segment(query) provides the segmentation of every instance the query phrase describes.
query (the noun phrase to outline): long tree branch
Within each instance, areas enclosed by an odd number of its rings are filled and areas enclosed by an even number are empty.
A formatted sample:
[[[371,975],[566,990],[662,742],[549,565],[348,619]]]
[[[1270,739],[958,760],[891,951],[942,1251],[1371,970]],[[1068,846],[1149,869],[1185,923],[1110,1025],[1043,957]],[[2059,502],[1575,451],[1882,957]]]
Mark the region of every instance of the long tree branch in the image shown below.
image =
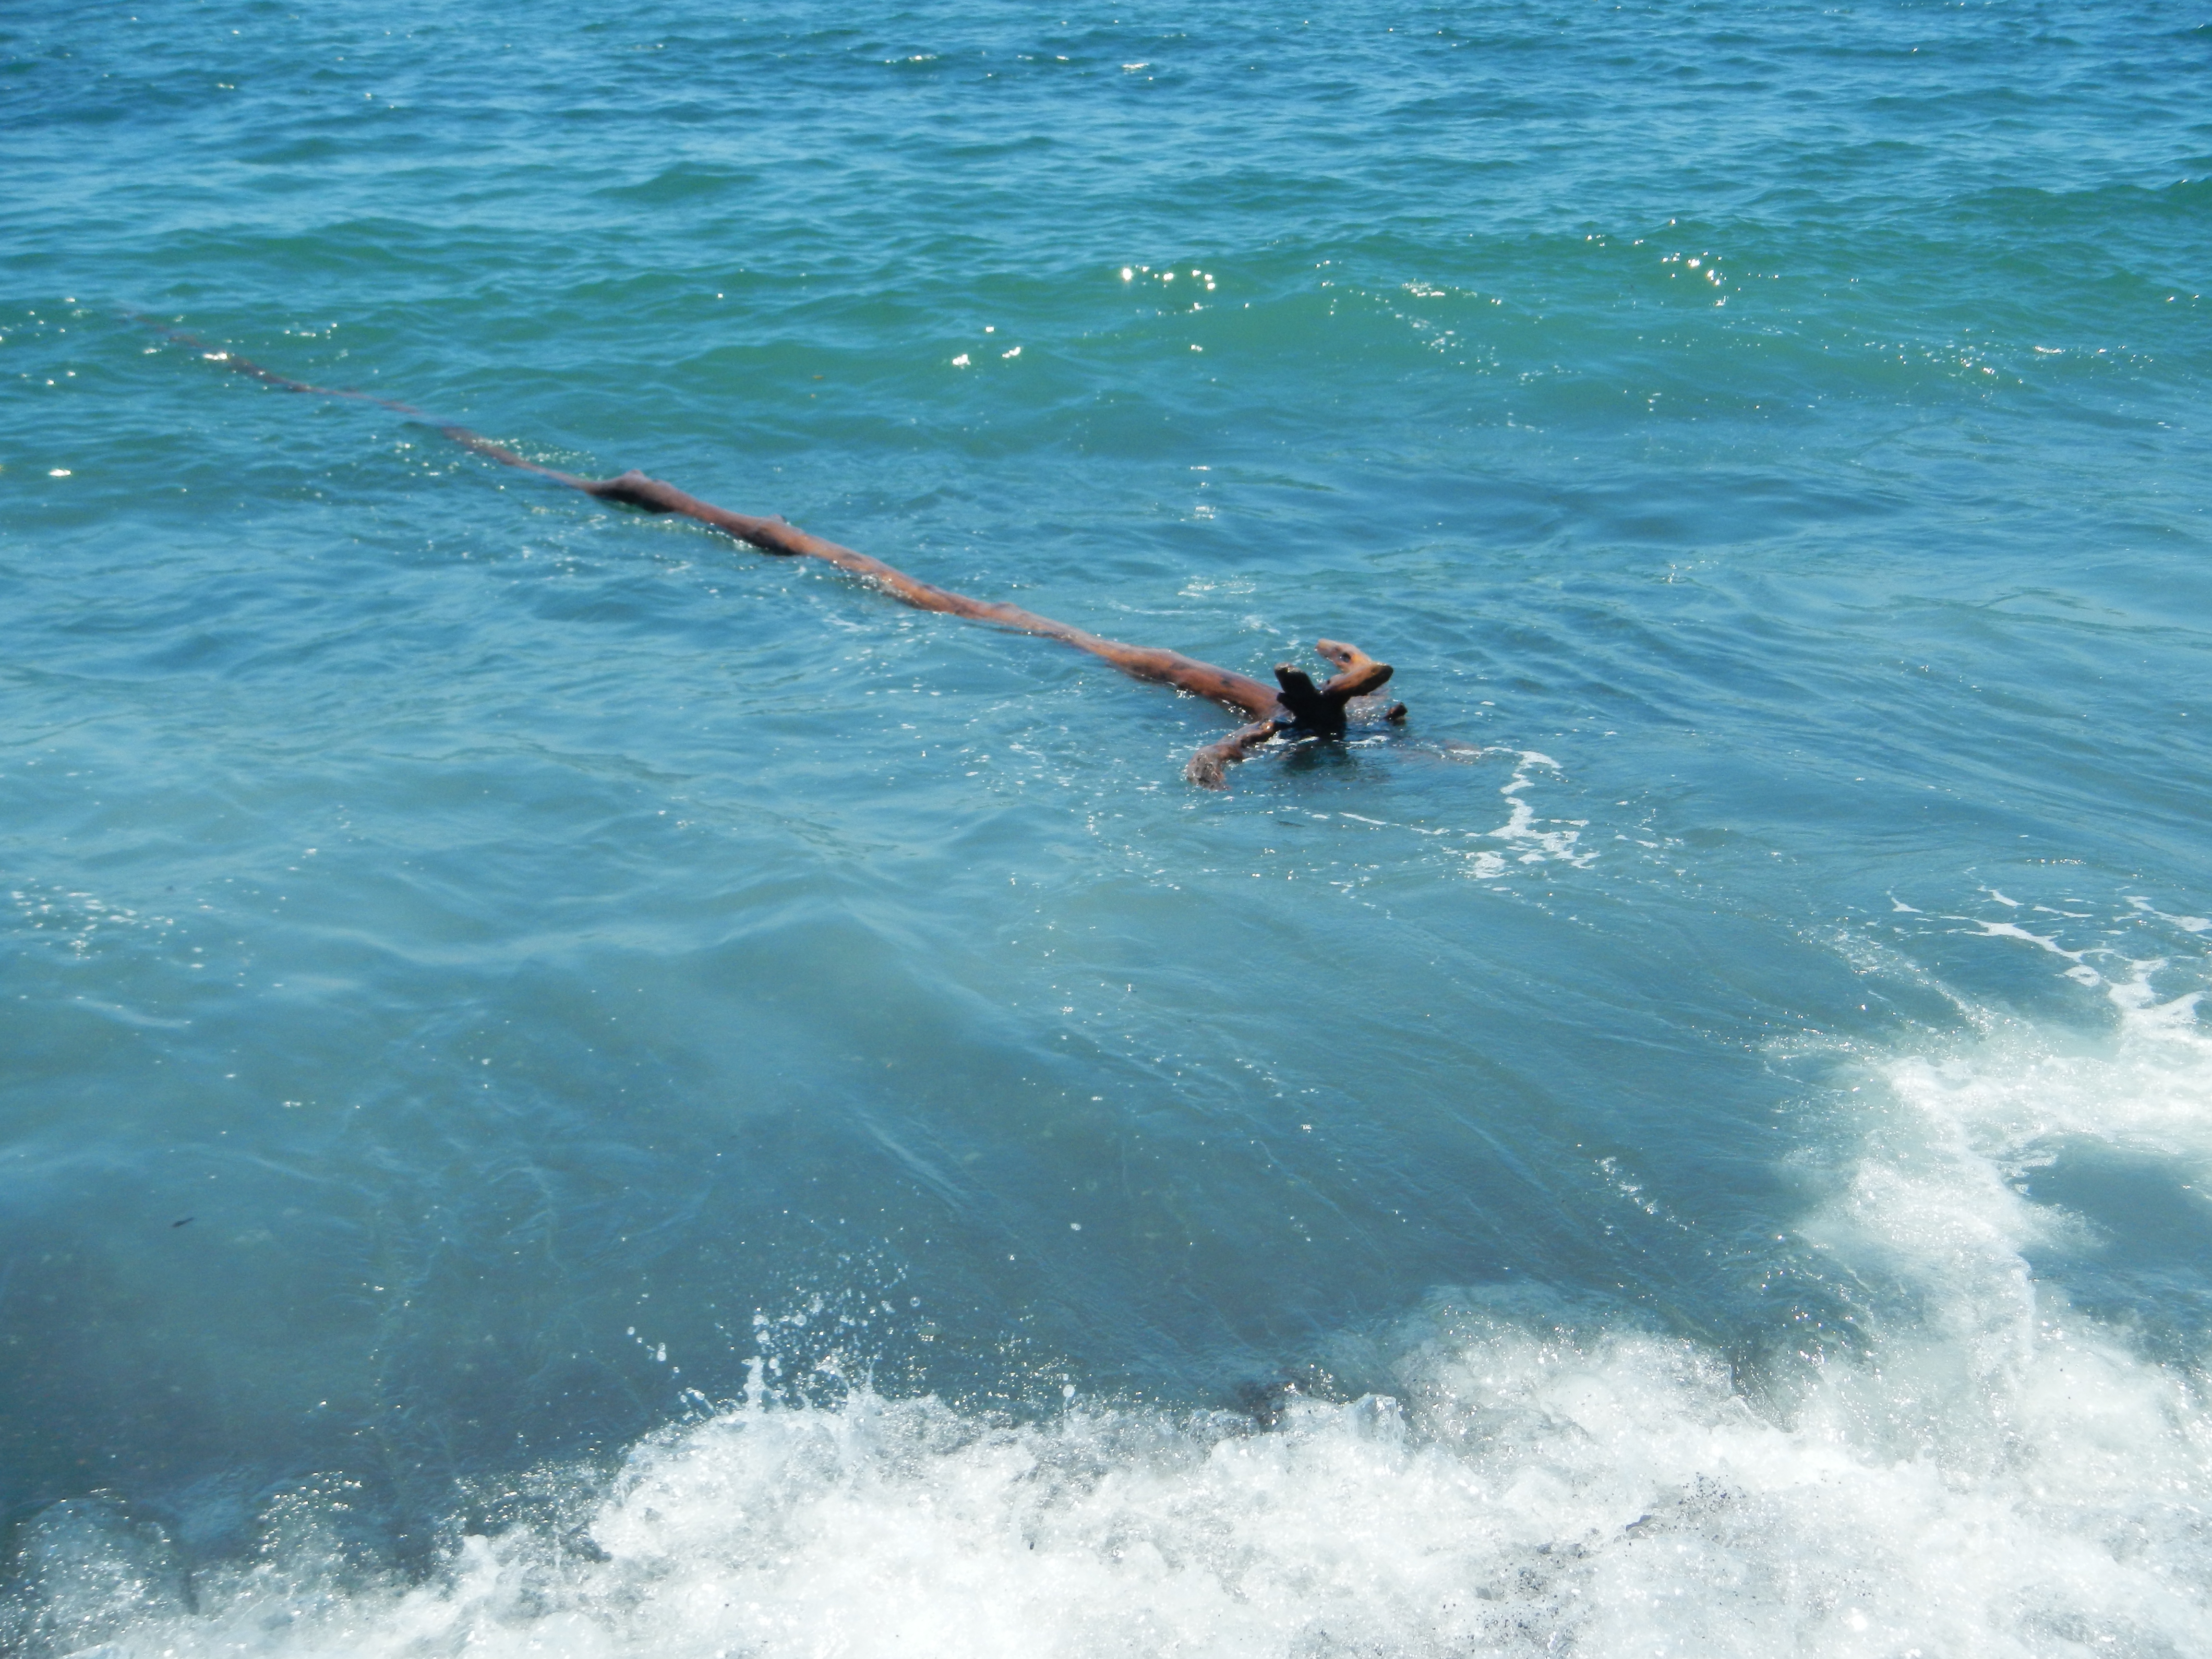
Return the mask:
[[[1390,679],[1393,670],[1347,644],[1322,640],[1316,650],[1340,671],[1318,687],[1304,672],[1287,663],[1277,666],[1277,686],[1174,652],[1115,641],[1004,602],[981,600],[920,580],[877,559],[798,529],[783,520],[732,513],[635,470],[605,479],[592,479],[541,465],[465,427],[436,421],[410,405],[373,394],[319,386],[278,374],[231,352],[211,350],[189,334],[163,327],[161,332],[235,372],[287,392],[370,402],[430,424],[452,441],[487,458],[599,498],[651,512],[685,516],[772,556],[819,558],[914,608],[963,617],[1053,639],[1102,658],[1133,678],[1172,686],[1245,715],[1249,722],[1226,739],[1198,750],[1185,768],[1188,781],[1203,787],[1222,787],[1226,769],[1279,733],[1334,738],[1345,732],[1349,702],[1366,698]],[[1387,720],[1403,719],[1403,704],[1361,711]]]

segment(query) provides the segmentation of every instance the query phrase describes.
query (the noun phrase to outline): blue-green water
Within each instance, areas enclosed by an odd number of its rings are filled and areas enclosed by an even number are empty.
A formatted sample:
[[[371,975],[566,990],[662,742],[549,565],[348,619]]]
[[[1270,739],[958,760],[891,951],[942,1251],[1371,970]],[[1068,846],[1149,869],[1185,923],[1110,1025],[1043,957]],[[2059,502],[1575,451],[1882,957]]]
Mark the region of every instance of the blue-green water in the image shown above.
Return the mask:
[[[2194,1000],[2212,977],[2207,273],[2212,253],[2212,23],[2186,5],[1391,6],[1098,10],[222,3],[0,13],[0,1511],[13,1531],[1,1644],[28,1653],[2162,1655],[2212,1651],[2212,1052]],[[1395,663],[1404,732],[1255,759],[1206,794],[1180,768],[1232,721],[1051,643],[906,610],[841,577],[530,481],[374,404],[292,396],[228,372],[144,319],[301,379],[393,397],[581,472],[640,466],[731,508],[777,514],[942,584],[1255,673],[1334,635]]]

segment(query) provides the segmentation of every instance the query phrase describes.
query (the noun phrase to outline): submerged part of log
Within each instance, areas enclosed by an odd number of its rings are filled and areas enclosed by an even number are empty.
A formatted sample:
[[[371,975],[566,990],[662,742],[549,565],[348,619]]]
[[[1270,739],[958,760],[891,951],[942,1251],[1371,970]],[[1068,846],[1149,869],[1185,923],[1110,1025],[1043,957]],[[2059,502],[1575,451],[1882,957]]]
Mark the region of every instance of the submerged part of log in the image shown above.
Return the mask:
[[[608,479],[590,479],[539,464],[465,427],[434,420],[409,404],[369,393],[319,386],[278,374],[232,353],[210,349],[187,333],[155,325],[161,333],[227,368],[284,391],[368,402],[432,425],[446,438],[486,458],[596,497],[653,513],[685,516],[769,555],[821,559],[914,608],[960,616],[1053,639],[1100,657],[1133,678],[1172,686],[1247,716],[1250,723],[1193,755],[1185,769],[1188,781],[1205,787],[1223,787],[1226,769],[1279,736],[1331,739],[1343,737],[1349,723],[1398,722],[1405,719],[1406,708],[1370,696],[1391,678],[1393,669],[1349,644],[1317,641],[1316,652],[1340,671],[1320,686],[1294,664],[1276,666],[1277,686],[1171,651],[1119,642],[1003,602],[981,600],[921,581],[873,557],[804,532],[779,518],[762,518],[723,509],[634,469]]]

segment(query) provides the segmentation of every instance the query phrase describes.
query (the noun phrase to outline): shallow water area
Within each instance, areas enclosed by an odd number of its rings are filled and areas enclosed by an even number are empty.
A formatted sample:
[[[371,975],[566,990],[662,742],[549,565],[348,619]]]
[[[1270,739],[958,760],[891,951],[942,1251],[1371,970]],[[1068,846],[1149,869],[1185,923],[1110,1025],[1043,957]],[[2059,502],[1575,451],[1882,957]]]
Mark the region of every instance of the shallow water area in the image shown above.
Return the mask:
[[[0,1644],[27,1653],[1395,1653],[2177,1655],[2212,1650],[2205,1358],[2212,1339],[2206,567],[2207,32],[2156,6],[1416,8],[1352,3],[1310,15],[831,10],[207,6],[0,21],[13,233],[0,244]],[[1204,793],[1181,769],[1235,722],[1049,641],[904,609],[835,573],[566,491],[448,443],[441,421],[592,477],[638,466],[722,506],[789,520],[942,585],[1257,675],[1337,637],[1395,663],[1405,728],[1267,750]],[[232,371],[236,359],[416,408],[290,393]]]

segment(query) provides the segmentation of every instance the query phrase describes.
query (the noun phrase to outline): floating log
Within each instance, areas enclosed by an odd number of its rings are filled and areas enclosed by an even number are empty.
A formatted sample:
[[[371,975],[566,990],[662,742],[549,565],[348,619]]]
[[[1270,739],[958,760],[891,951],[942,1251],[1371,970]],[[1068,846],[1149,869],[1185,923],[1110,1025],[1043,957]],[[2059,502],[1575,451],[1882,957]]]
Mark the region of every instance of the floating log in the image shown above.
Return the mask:
[[[652,513],[685,516],[769,555],[819,558],[915,609],[960,616],[1055,640],[1101,658],[1135,678],[1169,685],[1246,716],[1249,723],[1194,754],[1184,769],[1188,781],[1204,787],[1224,787],[1227,769],[1277,737],[1332,740],[1342,738],[1350,723],[1395,723],[1406,717],[1404,703],[1387,703],[1372,695],[1392,678],[1393,670],[1350,644],[1318,640],[1316,651],[1339,671],[1318,686],[1303,669],[1287,662],[1275,667],[1276,686],[1171,651],[1121,643],[1006,603],[978,599],[920,580],[873,557],[804,532],[780,518],[757,517],[723,509],[634,469],[606,480],[585,477],[541,465],[465,427],[440,422],[406,404],[363,392],[319,386],[276,374],[233,353],[211,349],[189,334],[162,327],[161,332],[224,367],[286,392],[369,402],[431,425],[447,439],[481,455],[593,496]]]

